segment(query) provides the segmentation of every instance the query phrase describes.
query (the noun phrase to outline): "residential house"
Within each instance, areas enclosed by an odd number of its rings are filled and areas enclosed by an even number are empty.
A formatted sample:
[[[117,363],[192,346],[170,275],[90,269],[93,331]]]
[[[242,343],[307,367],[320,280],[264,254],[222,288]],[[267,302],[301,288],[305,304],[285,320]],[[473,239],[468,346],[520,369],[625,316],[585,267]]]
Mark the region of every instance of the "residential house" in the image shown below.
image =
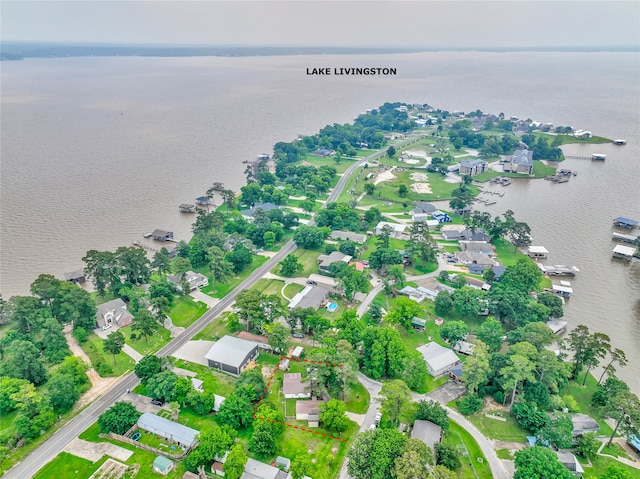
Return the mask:
[[[291,475],[288,473],[268,464],[263,463],[251,458],[249,458],[245,464],[244,471],[240,479],[291,479]]]
[[[600,427],[597,421],[585,414],[579,413],[575,413],[570,415],[573,424],[572,437],[575,438],[589,432],[593,432],[596,433]]]
[[[152,466],[154,471],[166,476],[175,468],[175,463],[170,459],[164,456],[158,455],[155,459]]]
[[[415,420],[411,434],[411,439],[418,439],[424,443],[433,451],[435,450],[435,445],[441,442],[442,436],[442,428],[433,422],[425,420]]]
[[[254,216],[257,211],[260,210],[267,212],[274,209],[279,209],[280,206],[273,203],[259,203],[246,210],[242,210],[241,213],[245,218],[247,220],[251,222],[254,220]]]
[[[319,427],[319,413],[320,415],[319,405],[325,402],[321,400],[300,400],[296,402],[296,420],[303,421],[308,421],[308,427]]]
[[[318,266],[320,271],[328,272],[330,267],[333,263],[342,262],[349,263],[353,257],[343,253],[339,251],[334,251],[327,255],[323,254],[318,256]]]
[[[391,231],[390,232],[390,238],[395,238],[400,239],[404,237],[407,225],[405,224],[393,223],[381,221],[376,226],[373,233],[377,236],[382,235],[384,227],[388,227]]]
[[[465,160],[460,162],[459,171],[459,175],[467,175],[474,176],[485,172],[488,168],[488,164],[486,161],[479,159],[474,159],[470,160]]]
[[[155,229],[151,234],[152,239],[159,241],[168,241],[169,239],[173,239],[173,232],[163,230],[159,229]]]
[[[477,242],[482,242],[489,243],[491,239],[489,235],[485,233],[485,231],[481,229],[477,229],[467,228],[460,233],[460,239],[468,241]]]
[[[132,324],[134,317],[132,313],[127,310],[127,306],[122,299],[116,298],[114,300],[98,305],[96,315],[96,327],[105,330],[110,328],[115,325],[118,327],[125,327]]]
[[[482,265],[488,268],[496,265],[496,262],[490,255],[479,252],[473,252],[461,251],[455,253],[456,262],[467,265],[477,264],[478,265]]]
[[[431,342],[416,348],[423,356],[425,360],[429,374],[435,377],[448,373],[449,370],[461,362],[457,355],[450,349],[446,348],[435,342]]]
[[[207,277],[199,273],[196,273],[192,271],[187,271],[185,274],[185,280],[189,286],[189,290],[192,291],[198,290],[199,288],[208,286],[209,282]],[[178,291],[182,292],[182,286],[181,275],[167,274],[167,280],[172,283]]]
[[[533,174],[533,153],[531,150],[519,148],[515,150],[512,156],[510,161],[504,165],[504,170],[516,173],[521,173],[529,175]]]
[[[251,333],[244,331],[240,332],[237,336],[239,338],[258,343],[259,348],[271,352],[274,348],[269,344],[268,339],[266,336]]]
[[[334,156],[336,152],[332,149],[324,148],[320,148],[310,153],[311,156],[315,156],[325,158]]]
[[[352,241],[359,244],[363,244],[367,240],[367,236],[364,234],[360,234],[351,232],[336,230],[331,232],[331,239],[346,240]]]
[[[139,417],[137,424],[139,429],[158,435],[166,440],[186,448],[190,448],[197,444],[197,438],[199,431],[157,415],[146,412]]]
[[[464,341],[458,341],[457,343],[452,346],[453,351],[463,355],[468,356],[472,355],[475,347],[475,345],[471,343]]]
[[[406,286],[397,292],[400,294],[406,296],[410,299],[419,303],[428,298],[434,302],[438,292],[422,287],[418,287]]]
[[[411,212],[413,214],[425,214],[430,215],[438,209],[433,205],[429,203],[425,202],[418,202],[415,207]]]
[[[501,277],[502,277],[506,270],[506,267],[502,266],[496,266],[498,265],[492,267],[493,270],[495,275],[495,281],[499,281]]]
[[[490,268],[490,266],[486,266],[481,264],[468,264],[467,267],[470,273],[472,274],[481,275],[483,274],[485,269]]]
[[[482,280],[474,278],[467,276],[464,277],[467,286],[477,289],[488,291],[491,287],[492,286],[486,283]]]
[[[459,244],[461,251],[471,253],[480,253],[488,255],[493,256],[495,255],[495,251],[494,246],[489,243],[480,241],[470,241],[460,240]]]
[[[325,305],[329,297],[329,291],[323,287],[307,285],[304,289],[293,297],[289,303],[288,308],[291,309],[297,307],[305,309],[306,308],[312,308],[316,310]]]
[[[581,477],[584,472],[583,468],[574,454],[569,451],[554,451],[558,458],[561,463],[571,472],[575,475]]]
[[[303,383],[302,380],[301,373],[285,373],[283,380],[283,394],[286,399],[290,399],[295,398],[299,399],[303,398],[307,399],[311,397],[311,393],[307,389],[310,383]]]
[[[467,229],[465,225],[461,225],[455,224],[457,225],[442,225],[439,232],[443,235],[446,240],[458,240],[462,239],[462,232]]]
[[[224,336],[213,345],[205,355],[209,366],[232,375],[237,376],[247,367],[250,362],[258,357],[259,353],[259,344],[255,342],[242,339],[231,336]]]

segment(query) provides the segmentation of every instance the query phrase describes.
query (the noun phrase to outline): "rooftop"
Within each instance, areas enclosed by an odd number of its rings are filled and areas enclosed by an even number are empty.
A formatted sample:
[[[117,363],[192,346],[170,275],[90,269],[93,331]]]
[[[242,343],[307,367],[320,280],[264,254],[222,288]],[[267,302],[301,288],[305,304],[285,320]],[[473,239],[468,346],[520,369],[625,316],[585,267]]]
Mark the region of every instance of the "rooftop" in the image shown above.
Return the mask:
[[[419,439],[432,449],[436,444],[440,442],[441,432],[442,431],[441,427],[430,421],[422,420],[415,420],[411,434],[411,439]]]
[[[256,346],[258,343],[231,336],[224,336],[213,345],[205,355],[205,359],[223,363],[232,366],[239,368],[246,357]]]
[[[308,383],[302,383],[301,373],[285,373],[283,380],[283,394],[300,394],[305,392],[305,389],[308,385]]]
[[[194,429],[156,415],[155,414],[144,412],[138,420],[138,426],[142,429],[162,436],[170,440],[176,441],[183,445],[192,446],[196,441],[196,437],[200,432]]]
[[[432,370],[437,371],[448,366],[453,365],[460,361],[460,360],[452,350],[441,345],[435,342],[431,342],[416,348],[423,356],[425,360]]]
[[[628,256],[632,256],[636,253],[636,248],[632,247],[629,247],[621,245],[617,245],[613,250],[613,253],[622,254],[620,255]]]

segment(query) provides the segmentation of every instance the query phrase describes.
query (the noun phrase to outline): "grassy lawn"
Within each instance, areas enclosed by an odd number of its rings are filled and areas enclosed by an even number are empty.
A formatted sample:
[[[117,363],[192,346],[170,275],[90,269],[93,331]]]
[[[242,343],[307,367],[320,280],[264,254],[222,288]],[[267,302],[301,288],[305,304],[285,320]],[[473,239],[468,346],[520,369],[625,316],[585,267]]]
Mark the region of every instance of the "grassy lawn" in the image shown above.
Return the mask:
[[[207,306],[203,303],[194,301],[192,297],[188,295],[184,296],[180,296],[174,299],[173,305],[167,315],[171,318],[174,325],[187,328],[207,311]]]
[[[611,446],[606,446],[601,450],[601,454],[605,454],[610,455],[614,457],[622,457],[627,459],[631,459],[624,448],[619,444],[613,442]]]
[[[225,283],[218,283],[216,293],[211,295],[216,298],[223,298],[243,281],[255,270],[267,261],[267,257],[259,255],[254,255],[253,258],[252,263],[248,266],[237,276],[232,277]]]
[[[496,449],[496,454],[499,459],[513,460],[514,458],[511,454],[510,450],[508,449],[498,449],[497,451]]]
[[[346,406],[348,411],[358,414],[363,414],[367,412],[370,399],[370,395],[364,386],[358,382],[349,385],[346,397]]]
[[[5,444],[14,436],[15,430],[13,423],[18,413],[18,410],[15,410],[8,413],[4,413],[0,415],[0,444]]]
[[[61,452],[50,462],[35,475],[33,479],[53,479],[72,478],[85,479],[91,476],[108,458],[108,456],[104,456],[95,463],[88,460],[73,455],[66,452]]]
[[[300,285],[296,283],[290,283],[285,286],[284,291],[284,296],[286,296],[285,300],[288,298],[292,299],[295,295],[303,290],[304,290],[304,286]]]
[[[318,168],[322,166],[331,166],[335,168],[338,174],[344,173],[352,164],[354,160],[350,159],[347,157],[343,156],[339,163],[335,162],[335,157],[329,157],[325,158],[314,156],[309,154],[302,160],[312,164]]]
[[[156,457],[156,455],[128,444],[113,440],[100,438],[98,435],[100,431],[97,422],[91,426],[78,437],[91,442],[106,442],[114,444],[134,452],[132,456],[124,463],[133,467],[138,466],[138,470],[134,477],[137,479],[156,479],[161,476],[157,473],[153,471],[151,466]],[[178,462],[175,469],[168,474],[165,478],[170,479],[180,479],[186,470],[182,462]],[[46,478],[59,479],[63,479],[77,477],[74,475],[66,476],[45,476]],[[133,474],[126,474],[123,479],[131,479]],[[84,479],[90,476],[78,476]]]
[[[356,304],[347,304],[344,298],[337,298],[333,297],[329,299],[330,304],[332,302],[337,303],[338,307],[333,312],[329,312],[327,308],[321,308],[317,310],[317,314],[322,317],[326,318],[332,322],[337,318],[343,314],[347,310],[356,308]]]
[[[472,479],[476,478],[483,479],[492,479],[492,475],[487,461],[476,441],[468,432],[454,421],[450,420],[450,425],[448,430],[445,434],[445,442],[457,448],[458,446],[465,447],[468,452],[468,457],[461,456],[460,459],[462,464],[461,468],[457,471],[459,479]],[[477,461],[480,457],[481,461]]]
[[[552,165],[547,165],[538,160],[534,160],[533,173],[534,176],[543,178],[547,176],[554,175],[556,172],[556,165],[550,166]]]
[[[597,136],[593,136],[590,138],[577,138],[571,135],[566,134],[562,134],[554,135],[542,132],[535,131],[531,133],[536,137],[542,137],[546,139],[550,142],[558,136],[562,141],[561,145],[562,144],[572,144],[587,143],[594,144],[607,143],[611,143],[613,140],[606,138]]]
[[[319,272],[318,265],[318,256],[323,253],[319,251],[297,248],[292,254],[297,257],[299,262],[303,265],[303,269],[296,274],[295,277],[307,277],[311,274],[316,274]],[[280,275],[280,265],[276,265],[271,271],[272,274]]]
[[[116,357],[116,363],[114,366],[113,356],[109,353],[104,352],[103,346],[104,340],[92,333],[88,335],[87,341],[83,344],[81,346],[84,351],[90,359],[94,368],[99,361],[107,364],[114,370],[108,377],[119,376],[127,372],[133,371],[135,364],[134,360],[123,352],[120,352]],[[125,330],[124,337],[128,336],[129,331]]]
[[[223,313],[221,316],[212,321],[203,328],[199,333],[194,336],[193,340],[210,340],[224,336],[233,333],[229,327],[226,318],[229,313]]]
[[[501,238],[502,239],[495,240],[494,243],[498,257],[504,266],[509,266],[517,264],[520,259],[529,258],[525,254],[514,248],[513,244],[506,240]]]
[[[184,360],[177,360],[175,366],[192,371],[197,373],[196,378],[203,381],[203,389],[225,397],[231,394],[235,386],[235,378],[213,370],[209,367]]]
[[[584,479],[597,479],[604,476],[610,464],[614,464],[626,471],[630,474],[630,477],[638,477],[638,469],[632,467],[622,463],[614,459],[601,456],[599,456],[591,462],[591,468],[586,464],[581,456],[576,456],[581,463],[585,471],[583,475]]]
[[[587,414],[598,422],[600,426],[600,430],[598,431],[598,435],[605,435],[609,438],[613,432],[612,428],[605,422],[603,417],[598,408],[591,406],[591,398],[597,387],[597,381],[593,375],[589,374],[585,386],[581,386],[583,377],[582,375],[578,377],[578,382],[574,381],[570,381],[568,385],[563,388],[561,392],[561,396],[570,395],[574,397],[578,404],[580,409],[580,413]]]
[[[468,420],[474,424],[482,433],[489,438],[494,439],[511,442],[520,442],[524,443],[526,441],[525,437],[531,434],[526,430],[521,428],[515,419],[505,414],[506,422],[504,422],[486,417],[484,414],[468,416]]]
[[[126,343],[142,355],[145,355],[154,353],[160,349],[171,340],[171,335],[169,330],[161,326],[160,326],[155,334],[146,338],[143,336],[135,340],[136,341],[131,340],[129,332],[125,335]]]
[[[413,173],[419,172],[424,174],[425,170],[420,170],[413,171],[412,170],[401,172],[394,171],[395,179],[377,184],[381,197],[390,199],[401,203],[405,202],[409,203],[422,200],[442,200],[451,198],[451,192],[460,185],[444,181],[444,177],[437,173],[427,173],[429,186],[430,186],[432,193],[428,194],[420,194],[415,192],[410,188],[407,197],[400,197],[398,194],[398,188],[401,184],[410,185],[415,182],[410,178]],[[477,187],[470,185],[471,192],[475,195],[479,192]]]
[[[273,279],[259,279],[251,289],[254,290],[259,291],[263,294],[268,295],[275,294],[282,299],[286,299],[282,296],[281,292],[284,285],[284,281]]]

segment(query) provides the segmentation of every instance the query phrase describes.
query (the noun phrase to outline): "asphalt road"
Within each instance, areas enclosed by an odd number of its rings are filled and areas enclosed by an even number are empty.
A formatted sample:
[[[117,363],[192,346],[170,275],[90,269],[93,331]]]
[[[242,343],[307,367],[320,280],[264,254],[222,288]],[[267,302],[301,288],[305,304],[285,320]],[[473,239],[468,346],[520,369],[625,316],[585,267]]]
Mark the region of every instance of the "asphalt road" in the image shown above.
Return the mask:
[[[135,373],[129,373],[109,391],[88,406],[76,416],[63,426],[19,463],[5,473],[4,478],[9,479],[28,479],[61,452],[67,444],[96,421],[98,417],[119,399],[127,390],[131,390],[140,383]],[[255,271],[236,288],[189,327],[181,334],[161,349],[156,355],[161,356],[169,356],[183,346],[234,302],[237,295],[242,291],[251,287],[288,254],[294,251],[297,246],[290,240],[271,258]],[[377,152],[352,164],[345,172],[329,195],[323,207],[332,202],[336,201],[350,176],[357,167],[381,155]],[[396,145],[396,149],[416,139],[415,135]]]

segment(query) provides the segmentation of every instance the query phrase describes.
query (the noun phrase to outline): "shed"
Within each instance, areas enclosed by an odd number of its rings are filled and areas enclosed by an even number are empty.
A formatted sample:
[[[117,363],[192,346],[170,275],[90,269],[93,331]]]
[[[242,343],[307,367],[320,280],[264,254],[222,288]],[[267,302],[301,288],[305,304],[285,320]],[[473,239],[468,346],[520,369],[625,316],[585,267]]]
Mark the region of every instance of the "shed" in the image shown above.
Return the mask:
[[[276,459],[276,467],[280,467],[281,468],[286,472],[289,470],[291,463],[290,459],[281,456],[277,456]]]
[[[304,348],[300,346],[297,346],[293,351],[291,357],[295,359],[300,360],[304,352]]]
[[[197,442],[196,437],[199,433],[199,431],[151,413],[143,413],[138,420],[137,424],[140,429],[159,435],[167,440],[176,442],[180,445],[188,447],[192,447]]]
[[[416,329],[423,330],[425,330],[424,329],[426,325],[426,319],[415,317],[414,316],[411,322],[411,326]]]
[[[153,469],[154,471],[164,475],[168,475],[174,468],[175,466],[174,462],[170,459],[166,457],[158,455],[155,459],[153,463]]]
[[[431,342],[416,348],[423,356],[425,360],[429,374],[435,377],[445,374],[452,368],[461,362],[457,355],[450,349],[446,348],[435,342]]]
[[[214,412],[219,412],[220,408],[224,402],[225,401],[225,397],[215,394],[214,395],[214,406],[213,408]]]
[[[209,366],[228,373],[237,376],[243,371],[250,362],[258,357],[259,353],[259,344],[255,342],[242,339],[231,336],[224,336],[213,345],[205,355]]]

